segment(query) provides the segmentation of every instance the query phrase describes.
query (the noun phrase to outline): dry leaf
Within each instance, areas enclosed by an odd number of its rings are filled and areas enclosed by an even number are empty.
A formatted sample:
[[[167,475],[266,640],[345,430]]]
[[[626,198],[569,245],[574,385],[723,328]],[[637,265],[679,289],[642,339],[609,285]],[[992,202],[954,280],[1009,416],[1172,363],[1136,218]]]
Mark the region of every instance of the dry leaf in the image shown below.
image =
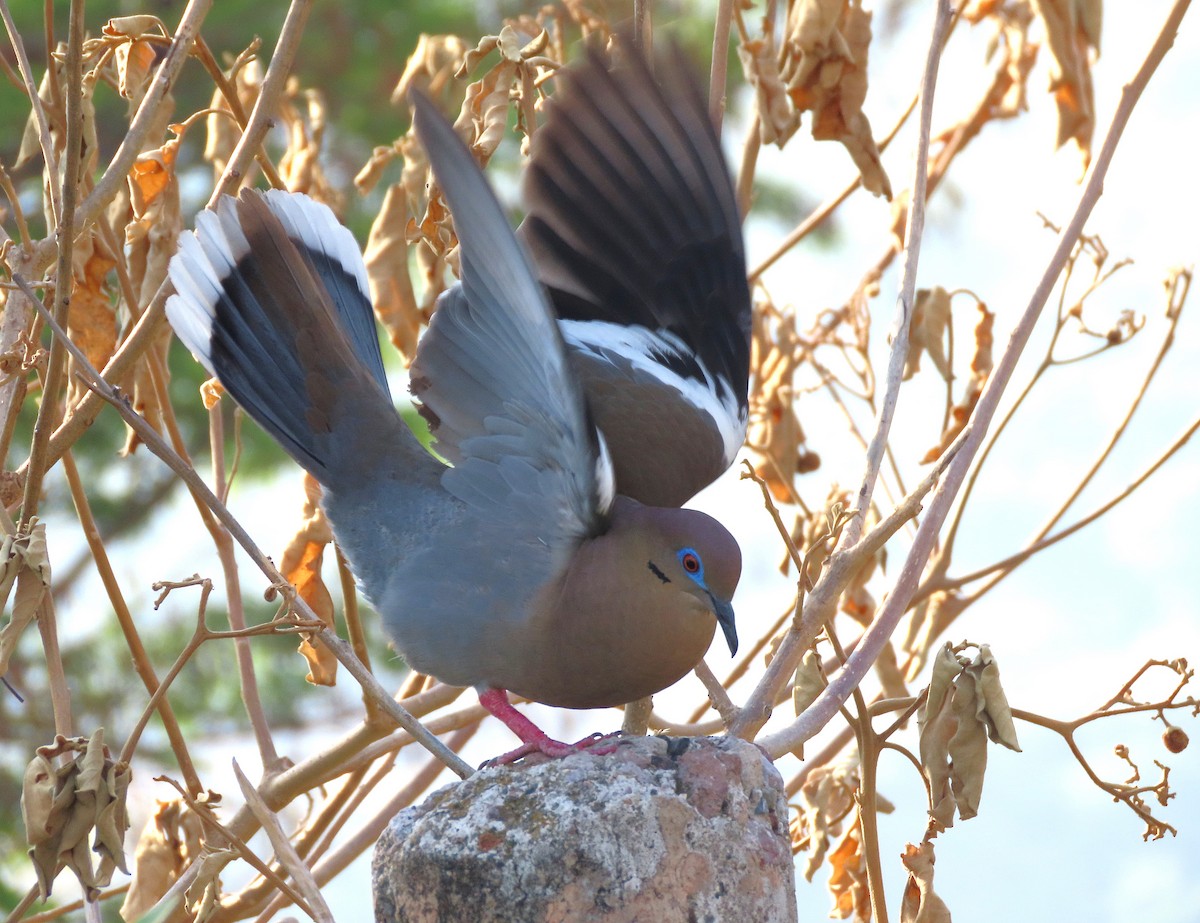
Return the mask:
[[[203,156],[206,161],[212,164],[215,178],[219,178],[224,171],[241,135],[241,130],[221,89],[216,88],[210,103],[210,109],[216,110],[206,117],[206,143]],[[238,56],[227,75],[233,86],[239,102],[246,113],[251,111],[261,90],[263,76],[261,63],[253,56],[261,43],[257,37],[252,44]],[[252,173],[246,179],[253,179]]]
[[[891,199],[890,181],[883,169],[868,119],[862,109],[867,94],[867,69],[871,30],[871,15],[862,9],[860,0],[798,0],[789,7],[780,54],[780,73],[796,110],[813,112],[812,133],[816,140],[837,140],[844,146],[861,173],[864,189]]]
[[[911,655],[910,664],[905,676],[908,682],[914,681],[924,668],[930,649],[934,642],[966,607],[966,601],[960,592],[939,590],[917,605],[911,612],[902,649]]]
[[[831,918],[847,919],[852,917],[857,920],[866,921],[871,920],[871,906],[867,878],[866,861],[861,842],[861,825],[856,812],[855,821],[830,856],[831,872],[828,887],[835,903],[829,914]]]
[[[24,630],[37,616],[44,597],[50,586],[51,574],[47,549],[44,523],[33,517],[30,521],[27,532],[5,535],[0,546],[0,605],[6,605],[15,584],[16,590],[9,619],[0,630],[0,677],[7,674],[9,663]]]
[[[388,166],[400,156],[399,144],[393,144],[389,146],[378,146],[374,148],[370,157],[354,178],[354,184],[360,195],[366,196],[377,186]]]
[[[166,277],[168,264],[174,253],[183,224],[175,166],[182,127],[173,125],[169,129],[175,136],[155,148],[148,148],[138,156],[127,177],[127,199],[110,209],[110,215],[123,232],[129,281],[135,303],[126,306],[134,319],[142,314]],[[135,365],[132,384],[132,405],[160,433],[164,431],[163,412],[159,398],[159,386],[165,390],[168,376],[167,354],[171,335],[164,325]],[[140,439],[132,429],[128,429],[122,455],[130,455],[140,444]],[[162,379],[156,387],[155,375]]]
[[[409,364],[415,355],[418,333],[422,324],[429,318],[418,309],[409,271],[409,245],[406,233],[408,215],[404,188],[398,183],[388,188],[380,211],[371,227],[364,256],[372,301],[377,318],[387,331],[391,342]]]
[[[407,61],[405,69],[392,94],[392,103],[406,102],[410,88],[415,86],[433,97],[440,97],[446,90],[455,91],[455,82],[453,78],[468,56],[468,46],[460,37],[452,35],[431,35],[423,33],[418,37],[417,46]]]
[[[138,316],[149,303],[166,277],[168,264],[176,249],[179,234],[183,225],[175,165],[179,143],[178,137],[166,141],[161,147],[144,152],[135,162],[128,178],[132,219],[124,229],[129,276],[139,303],[129,307]]]
[[[953,717],[954,731],[947,748],[951,787],[959,814],[964,821],[978,815],[987,763],[987,729],[979,718],[980,706],[975,685],[968,673],[963,672],[954,684],[950,705]]]
[[[900,859],[909,873],[901,905],[901,923],[951,923],[951,915],[945,903],[933,890],[933,879],[935,859],[933,841],[926,840],[918,847],[908,843]]]
[[[754,312],[751,365],[750,414],[747,443],[756,472],[766,483],[774,499],[782,504],[795,501],[793,480],[796,473],[815,470],[820,458],[806,449],[804,433],[796,413],[793,380],[804,354],[795,327],[795,315],[782,315],[771,305]]]
[[[978,813],[986,768],[988,739],[1019,751],[1011,713],[999,681],[999,671],[986,644],[979,647],[977,656],[971,662],[960,656],[947,643],[938,651],[925,704],[918,713],[921,761],[930,784],[931,816],[942,827],[952,826],[955,808],[965,821]]]
[[[839,610],[848,615],[861,625],[869,626],[874,616],[876,605],[875,599],[866,586],[878,568],[882,563],[885,552],[882,547],[865,560],[848,582],[840,597]],[[866,529],[871,528],[877,520],[877,515],[869,510],[863,525]],[[830,510],[831,516],[834,511]]]
[[[296,78],[289,78],[287,91],[280,107],[280,118],[287,129],[289,141],[287,148],[279,161],[278,171],[288,190],[304,193],[336,210],[340,207],[340,199],[321,168],[321,153],[326,127],[326,111],[323,94],[317,89],[301,89]]]
[[[827,685],[825,678],[821,675],[820,664],[820,657],[811,649],[806,651],[796,671],[793,686],[793,703],[796,715],[800,716],[816,699]]]
[[[1016,752],[1020,752],[1010,706],[1000,682],[999,671],[989,645],[981,644],[975,658],[967,668],[964,675],[973,679],[976,685],[976,717],[983,725],[990,740],[995,743],[999,743]]]
[[[930,785],[930,815],[942,828],[953,826],[955,806],[950,777],[949,743],[957,728],[951,705],[954,688],[954,680],[961,671],[961,666],[948,645],[943,645],[934,659],[932,675],[924,706],[918,711],[919,747],[920,759]]]
[[[139,106],[149,85],[156,58],[154,46],[148,41],[135,40],[118,45],[114,55],[114,62],[118,72],[118,90],[121,96],[129,100],[132,106]]]
[[[214,377],[205,380],[201,385],[199,389],[203,404],[206,410],[212,410],[217,404],[225,392],[223,387],[218,379]]]
[[[949,422],[937,445],[929,450],[921,460],[923,464],[933,463],[952,444],[969,420],[993,367],[992,349],[994,340],[993,329],[995,316],[983,303],[978,302],[980,316],[975,329],[975,347],[970,365],[970,373],[964,393],[958,402],[952,407]]]
[[[904,380],[910,379],[920,368],[921,353],[927,353],[936,368],[944,380],[951,380],[952,373],[946,356],[945,339],[947,326],[950,320],[951,304],[950,294],[943,288],[939,286],[932,289],[922,289],[917,292],[909,328],[909,345],[903,375]]]
[[[18,169],[35,156],[42,154],[42,150],[37,120],[31,108],[24,129],[16,158],[13,165],[14,169]],[[44,73],[38,89],[38,95],[44,107],[52,103],[50,92],[50,72],[48,68]],[[50,128],[52,144],[54,140],[55,130],[52,123]]]
[[[97,233],[93,232],[77,240],[72,251],[74,285],[70,298],[67,319],[67,333],[95,368],[103,369],[115,350],[117,327],[113,296],[108,287],[108,275],[117,263],[108,248],[101,241]],[[88,392],[77,376],[72,374],[68,400],[72,404]]]
[[[53,745],[39,748],[26,770],[22,793],[22,810],[30,856],[37,874],[40,894],[43,900],[50,896],[55,878],[65,868],[72,870],[90,900],[95,900],[101,889],[109,884],[115,869],[127,872],[122,842],[128,825],[125,801],[132,770],[125,764],[113,762],[103,741],[103,729],[97,729],[90,739],[57,737]],[[55,768],[55,759],[70,754],[77,755]],[[99,856],[99,865],[93,868],[92,853]]]
[[[321,569],[325,547],[332,541],[332,531],[319,505],[321,487],[312,476],[306,473],[304,480],[306,499],[302,510],[303,522],[283,553],[279,570],[321,620],[333,630],[334,624],[334,609],[331,595],[322,578]],[[316,685],[333,686],[336,682],[337,659],[326,646],[311,644],[310,636],[305,635],[298,649],[309,663],[310,671],[305,680]]]
[[[807,851],[808,855],[803,871],[806,880],[811,882],[824,860],[832,839],[841,833],[844,820],[854,808],[856,795],[860,784],[857,759],[815,767],[807,775],[799,793],[799,812],[792,825],[793,852]]]
[[[894,646],[889,640],[885,645],[874,665],[875,671],[880,681],[884,698],[906,698],[910,694],[900,667]]]
[[[510,21],[496,35],[483,37],[476,48],[468,53],[456,75],[466,77],[481,60],[493,51],[500,51],[500,60],[478,80],[468,86],[454,129],[466,142],[480,164],[486,165],[497,148],[505,130],[510,99],[515,102],[518,114],[517,129],[523,135],[522,150],[526,153],[528,140],[536,128],[535,112],[540,100],[540,83],[561,65],[544,54],[549,44],[549,34],[543,29],[530,38]]]
[[[747,81],[755,91],[756,110],[759,120],[759,133],[762,143],[783,146],[798,129],[801,119],[800,114],[794,107],[779,70],[779,56],[775,46],[773,33],[768,29],[768,23],[764,21],[762,38],[743,40],[737,49]]]
[[[1059,115],[1056,146],[1060,147],[1069,141],[1075,141],[1080,151],[1084,171],[1090,162],[1092,137],[1095,129],[1095,113],[1091,66],[1099,52],[1102,12],[1102,0],[1034,0],[1033,5],[1043,22],[1053,62],[1050,77],[1050,90],[1054,96]]]
[[[132,879],[120,911],[122,918],[132,923],[157,903],[179,876],[200,854],[203,843],[203,826],[199,819],[180,798],[167,801],[159,801],[157,811],[147,822],[139,838],[134,857]]]

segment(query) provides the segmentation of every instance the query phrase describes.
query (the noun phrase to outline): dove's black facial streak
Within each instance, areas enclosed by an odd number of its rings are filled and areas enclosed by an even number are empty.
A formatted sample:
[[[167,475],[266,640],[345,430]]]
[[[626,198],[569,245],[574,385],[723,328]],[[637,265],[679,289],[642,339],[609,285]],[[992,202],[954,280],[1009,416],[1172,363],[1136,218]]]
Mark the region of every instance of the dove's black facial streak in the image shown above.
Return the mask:
[[[655,565],[653,561],[647,561],[647,568],[665,584],[671,582],[669,578]]]

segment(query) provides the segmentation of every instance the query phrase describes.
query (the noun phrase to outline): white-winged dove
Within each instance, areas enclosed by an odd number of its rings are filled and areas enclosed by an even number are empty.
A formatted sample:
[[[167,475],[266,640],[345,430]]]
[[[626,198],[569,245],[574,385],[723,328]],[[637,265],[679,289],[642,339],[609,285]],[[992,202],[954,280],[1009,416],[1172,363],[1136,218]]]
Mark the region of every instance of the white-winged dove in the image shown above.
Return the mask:
[[[561,756],[573,748],[550,739],[509,704],[504,689],[550,705],[584,708],[622,704],[666,688],[699,663],[720,624],[732,651],[737,642],[730,601],[740,574],[740,550],[730,533],[702,512],[674,508],[728,466],[744,428],[749,306],[733,192],[703,105],[677,60],[662,67],[662,92],[633,72],[611,77],[595,56],[562,79],[561,98],[535,147],[531,214],[523,233],[562,314],[562,331],[535,271],[470,153],[427,99],[415,97],[415,124],[456,223],[463,280],[444,295],[414,362],[413,388],[452,468],[425,452],[395,410],[386,383],[362,259],[354,240],[327,208],[297,194],[245,192],[198,216],[196,232],[183,235],[168,272],[176,289],[166,308],[178,336],[242,407],[321,483],[334,534],[409,665],[451,684],[476,686],[484,705],[519,735],[525,745],[507,758],[535,750]],[[605,233],[594,239],[584,209],[595,194],[606,199]],[[601,436],[592,419],[608,421]]]

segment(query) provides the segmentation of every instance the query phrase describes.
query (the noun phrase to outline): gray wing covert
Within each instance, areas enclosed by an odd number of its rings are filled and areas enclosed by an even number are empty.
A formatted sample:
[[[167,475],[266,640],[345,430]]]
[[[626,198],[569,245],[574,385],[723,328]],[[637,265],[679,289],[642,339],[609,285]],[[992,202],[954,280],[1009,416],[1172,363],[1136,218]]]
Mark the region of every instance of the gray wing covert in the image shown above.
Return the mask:
[[[428,100],[414,93],[415,124],[452,213],[461,247],[462,285],[445,295],[421,344],[412,369],[413,389],[453,465],[442,477],[445,488],[473,508],[489,511],[489,518],[516,542],[532,542],[548,551],[541,565],[557,569],[582,538],[602,531],[612,498],[612,466],[590,420],[578,382],[571,371],[563,340],[540,284],[504,213],[467,148]]]

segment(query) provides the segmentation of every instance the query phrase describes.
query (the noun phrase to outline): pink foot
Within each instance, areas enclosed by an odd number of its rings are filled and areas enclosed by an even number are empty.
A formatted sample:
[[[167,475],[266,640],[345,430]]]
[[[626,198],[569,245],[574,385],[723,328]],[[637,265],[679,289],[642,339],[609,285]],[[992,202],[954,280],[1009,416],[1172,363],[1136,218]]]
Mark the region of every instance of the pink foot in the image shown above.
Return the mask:
[[[540,753],[552,759],[559,759],[577,752],[589,752],[595,755],[606,755],[616,750],[616,743],[606,744],[602,742],[619,736],[619,731],[606,735],[593,734],[573,744],[552,739],[529,719],[517,711],[508,700],[506,691],[490,687],[479,694],[480,702],[489,712],[502,721],[522,740],[522,746],[486,762],[484,766],[507,765],[533,753]]]
[[[539,752],[552,759],[559,759],[578,752],[588,752],[594,755],[606,755],[615,751],[618,746],[614,743],[597,746],[601,742],[619,736],[620,731],[607,735],[593,734],[575,743],[567,743],[555,740],[544,734],[539,739],[525,742],[519,747],[502,755],[487,761],[484,766],[508,765],[526,756]]]

